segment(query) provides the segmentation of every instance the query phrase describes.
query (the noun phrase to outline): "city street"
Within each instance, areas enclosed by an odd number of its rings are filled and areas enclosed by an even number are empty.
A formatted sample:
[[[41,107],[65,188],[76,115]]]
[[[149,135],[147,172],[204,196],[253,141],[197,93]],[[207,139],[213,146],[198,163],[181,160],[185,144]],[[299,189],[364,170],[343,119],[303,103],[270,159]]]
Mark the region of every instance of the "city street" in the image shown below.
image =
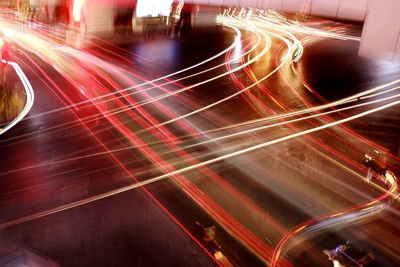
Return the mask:
[[[61,25],[49,25],[38,22],[21,22],[16,15],[1,15],[0,28],[11,44],[10,60],[18,65],[26,76],[34,93],[34,99],[28,115],[0,136],[0,266],[23,249],[31,251],[63,266],[333,266],[323,250],[331,250],[347,241],[372,255],[374,266],[397,266],[400,260],[398,181],[400,174],[400,64],[358,57],[361,27],[322,19],[285,17],[277,13],[227,9],[218,16],[218,25],[207,30],[194,27],[178,35],[162,30],[137,36],[128,35],[109,37],[82,35]]]

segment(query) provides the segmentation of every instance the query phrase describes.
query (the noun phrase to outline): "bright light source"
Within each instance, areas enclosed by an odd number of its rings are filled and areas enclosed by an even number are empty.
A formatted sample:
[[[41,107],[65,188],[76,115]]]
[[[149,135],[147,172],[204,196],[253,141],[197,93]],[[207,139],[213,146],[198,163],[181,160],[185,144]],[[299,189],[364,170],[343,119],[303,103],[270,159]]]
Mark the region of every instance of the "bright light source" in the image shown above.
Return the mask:
[[[85,0],[74,0],[73,5],[72,15],[73,15],[74,22],[80,22],[81,18],[82,11],[84,4]]]
[[[171,7],[173,0],[138,0],[137,2],[136,13],[137,17],[149,17],[164,16],[168,16],[170,15]]]

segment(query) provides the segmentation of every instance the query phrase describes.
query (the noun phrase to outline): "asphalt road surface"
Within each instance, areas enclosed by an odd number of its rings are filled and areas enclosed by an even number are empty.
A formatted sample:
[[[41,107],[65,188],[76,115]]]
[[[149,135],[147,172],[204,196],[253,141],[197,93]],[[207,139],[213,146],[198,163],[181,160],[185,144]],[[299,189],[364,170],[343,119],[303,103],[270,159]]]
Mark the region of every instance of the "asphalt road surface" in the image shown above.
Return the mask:
[[[13,128],[0,136],[0,240],[2,260],[19,250],[27,249],[65,266],[262,266],[266,264],[277,266],[328,266],[332,264],[323,252],[349,240],[358,247],[372,253],[378,266],[397,266],[399,255],[397,185],[395,178],[399,173],[399,65],[357,57],[360,27],[309,18],[298,23],[271,13],[252,14],[246,24],[242,15],[233,12],[220,18],[218,27],[205,30],[195,28],[176,37],[157,31],[146,38],[131,35],[106,38],[79,35],[60,26],[21,22],[10,15],[1,22],[12,45],[11,57],[22,69],[33,88],[35,99],[29,114]],[[376,167],[367,170],[365,154],[370,155]],[[206,230],[213,226],[216,232],[206,235]],[[369,181],[366,177],[370,170],[373,174]],[[382,176],[379,170],[391,170]]]

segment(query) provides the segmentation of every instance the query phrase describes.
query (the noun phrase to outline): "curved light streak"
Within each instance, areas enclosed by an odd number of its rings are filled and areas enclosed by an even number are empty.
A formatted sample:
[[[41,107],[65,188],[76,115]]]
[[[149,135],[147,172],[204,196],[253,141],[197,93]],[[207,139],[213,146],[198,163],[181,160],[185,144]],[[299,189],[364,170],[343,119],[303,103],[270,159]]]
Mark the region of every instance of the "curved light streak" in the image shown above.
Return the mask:
[[[185,168],[168,173],[162,176],[156,177],[160,180],[164,179],[172,175],[176,175],[175,171],[176,172],[182,173],[205,165],[210,164],[219,160],[236,156],[245,153],[276,143],[284,141],[289,139],[280,138],[262,144],[255,146],[242,150],[222,156],[212,160],[199,163],[200,164],[195,164],[189,168]],[[288,53],[291,52],[291,55],[296,55],[294,60],[298,59],[301,54],[302,50],[296,50],[296,47],[300,47],[296,41],[297,39],[291,34],[286,33],[282,32],[279,32],[278,38],[282,38],[288,46],[288,52],[282,59],[282,61],[290,60],[290,56]],[[324,128],[315,127],[317,128],[310,129],[310,132],[304,131],[301,133],[307,134]],[[146,182],[145,180],[146,184],[158,181],[159,180],[155,180],[151,179]],[[186,115],[173,119],[175,121],[184,118],[187,114]],[[290,135],[282,138],[288,137],[293,138],[301,135]],[[243,9],[239,16],[245,16]],[[165,94],[164,96],[168,97],[176,94]],[[133,108],[141,106],[142,102],[136,106],[134,104]],[[152,102],[158,101],[160,99],[151,99]],[[397,105],[398,101],[389,104]],[[362,114],[366,115],[370,113],[361,113],[356,116]],[[247,14],[247,18],[249,19],[251,15]],[[337,124],[339,123],[335,122],[336,124],[331,124],[330,127]],[[142,186],[139,182],[137,187]],[[355,101],[355,99],[350,99],[349,101]],[[212,103],[217,105],[219,102]],[[343,121],[338,124],[340,124],[347,121]],[[380,110],[381,109],[377,109],[373,112]],[[82,204],[86,204],[83,200]],[[66,210],[69,207],[65,206]],[[357,118],[355,115],[353,119]],[[114,95],[114,92],[110,93]],[[102,95],[98,97],[104,97]],[[94,101],[91,98],[90,101]],[[315,114],[310,116],[316,116]],[[164,125],[162,123],[158,125]],[[146,128],[147,130],[152,128]],[[387,106],[387,104],[385,108],[389,106]],[[95,200],[97,199],[93,199],[93,201]],[[54,211],[54,213],[58,211]],[[251,85],[254,86],[255,84]],[[32,217],[29,218],[32,219]],[[391,89],[394,90],[396,89]],[[122,91],[117,91],[120,92]],[[126,189],[129,190],[131,189]]]
[[[230,74],[231,73],[239,70],[252,63],[256,61],[261,57],[268,51],[270,42],[268,40],[270,39],[264,34],[263,34],[267,41],[267,46],[255,57],[249,62],[243,65],[237,67],[228,72],[218,75],[206,80],[183,88],[157,97],[149,100],[138,102],[137,104],[126,107],[110,113],[110,114],[115,115],[131,109],[133,109],[164,99],[168,97],[176,95],[182,92],[187,91],[199,86],[210,82]],[[78,103],[74,103],[65,107],[60,108],[56,109],[36,115],[32,116],[32,118],[43,114],[47,114],[59,111],[62,111],[70,108],[77,107],[81,104],[86,103],[92,103],[99,99],[136,88],[145,85],[170,77],[177,74],[188,70],[197,66],[205,63],[210,60],[206,60],[192,66],[165,76],[158,78],[154,80],[143,83],[130,87],[107,94],[102,95],[97,97],[94,97],[89,100],[82,101]],[[213,105],[214,106],[231,98],[235,96],[231,96]],[[256,48],[259,44],[261,40],[258,40],[256,46],[255,44],[252,50]],[[159,124],[151,128],[146,129],[150,129],[159,127],[164,125]],[[201,110],[196,111],[199,112],[207,108],[207,106]],[[231,46],[231,47],[236,45],[235,41]],[[219,56],[222,52],[217,55],[212,58]],[[186,117],[191,115],[193,114],[186,114]],[[239,31],[236,29],[232,26],[235,31]],[[181,120],[181,117],[177,118]],[[171,81],[171,83],[176,81]],[[166,124],[170,122],[165,122]]]
[[[81,101],[61,108],[50,110],[52,111],[43,112],[34,116],[40,116],[62,111],[78,107],[85,104],[92,104],[92,102],[121,93],[145,86],[150,84],[158,82],[188,71],[189,70],[196,68],[209,62],[221,56],[236,46],[236,40],[231,45],[222,51],[211,57],[198,63],[177,71],[160,77],[152,80],[148,81],[129,87],[109,93],[94,97],[89,100]],[[179,79],[175,80],[164,83],[157,86],[161,86],[173,83],[179,81],[186,79],[184,77]],[[240,32],[236,27],[231,27],[236,33],[235,38],[241,36]],[[143,90],[147,90],[157,88],[154,86]],[[188,76],[188,78],[196,75],[198,74]],[[228,24],[227,27],[230,27]],[[63,50],[62,48],[59,50]]]
[[[125,95],[126,96],[131,96],[149,91],[167,85],[179,82],[212,71],[225,65],[227,63],[222,63],[217,65],[195,73],[163,83],[154,85],[148,88],[143,89],[135,91]],[[75,57],[78,53],[80,59],[86,59],[87,61],[104,68],[107,67],[110,72],[115,72],[113,65],[106,63],[102,61],[94,61],[92,56],[90,56],[80,51],[71,50],[68,48],[61,48],[58,49]],[[92,104],[91,100],[92,101],[96,101],[96,103],[103,103],[114,100],[118,98],[122,98],[125,96],[117,96],[113,98],[104,100],[101,102],[97,102],[97,100],[109,96],[129,90],[137,88],[142,86],[145,84],[151,84],[158,80],[158,77],[156,80],[146,81],[146,82],[107,94],[92,98],[88,104]],[[242,54],[244,55],[251,53],[260,45],[261,41],[259,33],[255,32],[257,37],[257,41],[250,50],[249,50]],[[125,108],[116,108],[110,111],[111,113],[118,112],[123,112],[127,110],[132,109],[136,107],[129,106]],[[49,112],[38,114],[38,116],[45,115],[55,112],[60,111],[66,107],[58,109],[49,111]],[[181,90],[190,90],[202,84],[196,84],[191,87],[187,89],[187,86]],[[73,104],[79,106],[86,103],[88,101],[83,101]],[[165,98],[179,93],[174,94],[169,94],[161,95]],[[234,58],[228,61],[233,63],[236,59]],[[233,44],[237,45],[237,39]],[[207,63],[204,60],[202,64]],[[189,71],[189,68],[185,69]],[[141,102],[138,103],[140,106]],[[227,51],[223,52],[226,53]]]
[[[181,146],[180,149],[187,149],[198,146],[203,145],[210,143],[243,135],[248,134],[267,129],[275,127],[311,119],[325,116],[331,114],[353,109],[382,102],[396,98],[400,97],[400,93],[396,95],[391,96],[384,98],[375,100],[346,107],[325,112],[307,116],[295,119],[253,128],[246,130],[233,133],[206,140],[201,142],[197,142],[194,144],[185,146]],[[136,149],[142,146],[138,145],[133,146],[127,146],[123,148],[116,149],[110,150],[106,152],[100,152],[81,156],[77,157],[69,158],[53,161],[46,162],[41,164],[36,164],[22,168],[13,170],[9,172],[4,173],[0,173],[0,175],[5,175],[24,170],[28,170],[34,168],[44,167],[46,166],[74,161],[108,154],[110,152],[114,153],[123,151],[127,150]],[[154,146],[162,143],[167,140],[157,141],[159,142],[147,143],[146,145],[150,146]],[[176,152],[175,150],[171,150],[159,155],[167,155]],[[204,134],[208,134],[217,131],[215,130],[201,132]]]
[[[271,267],[279,266],[279,261],[284,255],[284,254],[298,243],[316,233],[317,232],[327,229],[331,229],[340,225],[354,222],[358,222],[376,215],[384,210],[394,201],[399,197],[397,178],[389,171],[387,171],[385,177],[391,186],[383,195],[368,202],[355,206],[311,219],[297,226],[284,236],[275,248],[273,256],[271,260]]]
[[[186,114],[151,127],[134,133],[139,134],[151,129],[166,125],[186,118],[216,106],[233,98],[247,91],[265,80],[271,76],[276,72],[288,61],[289,57],[288,56],[281,60],[283,61],[275,69],[270,72],[265,76],[252,84],[240,90],[235,93],[228,96],[213,103],[193,111]],[[255,57],[251,60],[244,64],[225,73],[210,79],[210,81],[232,73],[249,65],[257,60],[266,53],[266,46],[262,52]],[[284,42],[288,44],[289,48],[287,54],[288,55],[292,54],[291,47],[289,41],[271,32],[271,34],[277,37],[283,39]],[[161,96],[147,102],[142,103],[146,104],[163,99],[166,96]],[[186,88],[181,89],[183,90],[177,90],[170,94],[172,94],[187,90]],[[198,83],[200,85],[209,82],[209,80]],[[186,87],[191,89],[191,86]]]
[[[230,158],[261,149],[269,146],[312,133],[357,119],[390,107],[400,104],[400,100],[398,100],[381,106],[346,118],[317,127],[292,134],[256,145],[237,151],[195,164],[171,172],[140,182],[101,194],[51,209],[1,224],[0,225],[0,229],[4,229],[18,224],[36,219],[63,211],[109,197],[131,190],[141,187],[167,179],[171,176],[183,173]]]
[[[13,62],[8,62],[7,64],[11,65],[14,69],[22,83],[25,91],[26,93],[26,102],[24,107],[18,116],[15,118],[4,127],[0,129],[0,135],[5,133],[23,119],[29,112],[33,105],[34,101],[34,92],[30,83],[28,79],[25,74],[17,63]],[[4,60],[3,63],[5,63]]]

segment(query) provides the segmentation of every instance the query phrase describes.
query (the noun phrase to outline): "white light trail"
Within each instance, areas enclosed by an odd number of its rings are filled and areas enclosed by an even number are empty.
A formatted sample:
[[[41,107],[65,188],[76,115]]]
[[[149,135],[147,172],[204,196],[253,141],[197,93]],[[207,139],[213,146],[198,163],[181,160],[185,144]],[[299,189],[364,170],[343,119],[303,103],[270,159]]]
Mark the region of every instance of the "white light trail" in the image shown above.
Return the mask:
[[[153,84],[158,82],[172,77],[198,67],[207,63],[223,55],[227,52],[237,46],[234,40],[231,45],[222,51],[213,56],[198,63],[177,71],[160,77],[152,80],[148,81],[132,86],[119,90],[114,91],[110,93],[94,97],[88,100],[81,101],[70,105],[31,116],[32,118],[37,116],[41,116],[54,113],[54,112],[58,112],[81,106],[85,104],[91,104],[99,100],[125,92],[138,88]],[[185,77],[145,89],[146,90],[157,88],[157,86],[161,86],[169,84],[183,80],[194,76],[196,75],[191,75],[186,78]],[[242,36],[240,32],[236,27],[230,27],[235,31],[236,34],[234,38]],[[66,52],[62,47],[57,48]]]
[[[308,238],[312,235],[325,229],[330,229],[345,224],[359,222],[377,215],[383,211],[399,197],[397,178],[388,170],[385,175],[385,179],[389,182],[390,187],[383,195],[368,202],[360,204],[356,206],[345,209],[328,214],[323,215],[305,222],[297,226],[284,236],[275,248],[273,256],[270,263],[271,267],[275,267],[279,265],[279,260],[283,257],[285,253],[302,241]]]
[[[6,132],[14,126],[24,118],[29,112],[33,105],[34,101],[34,92],[30,83],[28,79],[25,74],[17,63],[13,62],[8,62],[8,64],[12,66],[17,74],[22,83],[23,86],[26,94],[26,102],[24,107],[18,116],[11,121],[7,125],[0,129],[0,135],[4,134]],[[5,63],[4,60],[3,63]]]
[[[379,99],[373,101],[362,103],[347,107],[337,109],[325,112],[320,113],[299,118],[272,124],[253,128],[243,131],[241,131],[226,135],[214,138],[201,142],[195,143],[195,144],[183,147],[185,149],[209,143],[214,142],[225,139],[240,136],[246,134],[252,133],[274,127],[281,126],[293,123],[311,119],[321,117],[328,115],[364,106],[374,104],[385,101],[400,97],[400,93],[396,95],[390,96],[385,98]],[[400,87],[396,88],[399,89]]]
[[[306,120],[322,117],[327,115],[336,113],[369,105],[371,105],[390,100],[400,97],[400,94],[387,97],[346,107],[329,111],[307,116],[295,119],[253,128],[246,130],[233,133],[206,140],[207,141],[198,142],[194,144],[185,146],[181,146],[180,149],[187,149],[198,146],[203,145],[214,142],[243,135],[248,134],[267,129],[279,126],[283,126],[289,124]],[[135,145],[133,146],[127,146],[123,148],[115,149],[107,151],[101,152],[75,157],[52,161],[44,162],[45,163],[31,165],[23,168],[15,169],[11,171],[3,173],[0,173],[0,175],[7,175],[24,170],[25,171],[33,168],[37,168],[63,163],[104,155],[128,150],[140,148],[140,145]],[[155,146],[167,141],[166,139],[161,141],[152,143],[147,143],[146,146]],[[214,132],[218,130],[225,130],[223,129],[218,129],[204,132],[202,134],[208,134]],[[159,155],[168,155],[177,151],[172,150]]]
[[[348,122],[355,119],[360,118],[396,105],[400,104],[400,100],[398,100],[381,106],[340,120],[310,129],[279,138],[256,145],[234,152],[205,161],[170,172],[153,178],[114,190],[78,201],[60,206],[52,209],[34,214],[1,224],[0,225],[0,229],[4,229],[21,223],[29,221],[60,212],[109,197],[131,190],[167,179],[171,176],[184,173],[207,165],[254,151],[279,143],[315,132]]]

